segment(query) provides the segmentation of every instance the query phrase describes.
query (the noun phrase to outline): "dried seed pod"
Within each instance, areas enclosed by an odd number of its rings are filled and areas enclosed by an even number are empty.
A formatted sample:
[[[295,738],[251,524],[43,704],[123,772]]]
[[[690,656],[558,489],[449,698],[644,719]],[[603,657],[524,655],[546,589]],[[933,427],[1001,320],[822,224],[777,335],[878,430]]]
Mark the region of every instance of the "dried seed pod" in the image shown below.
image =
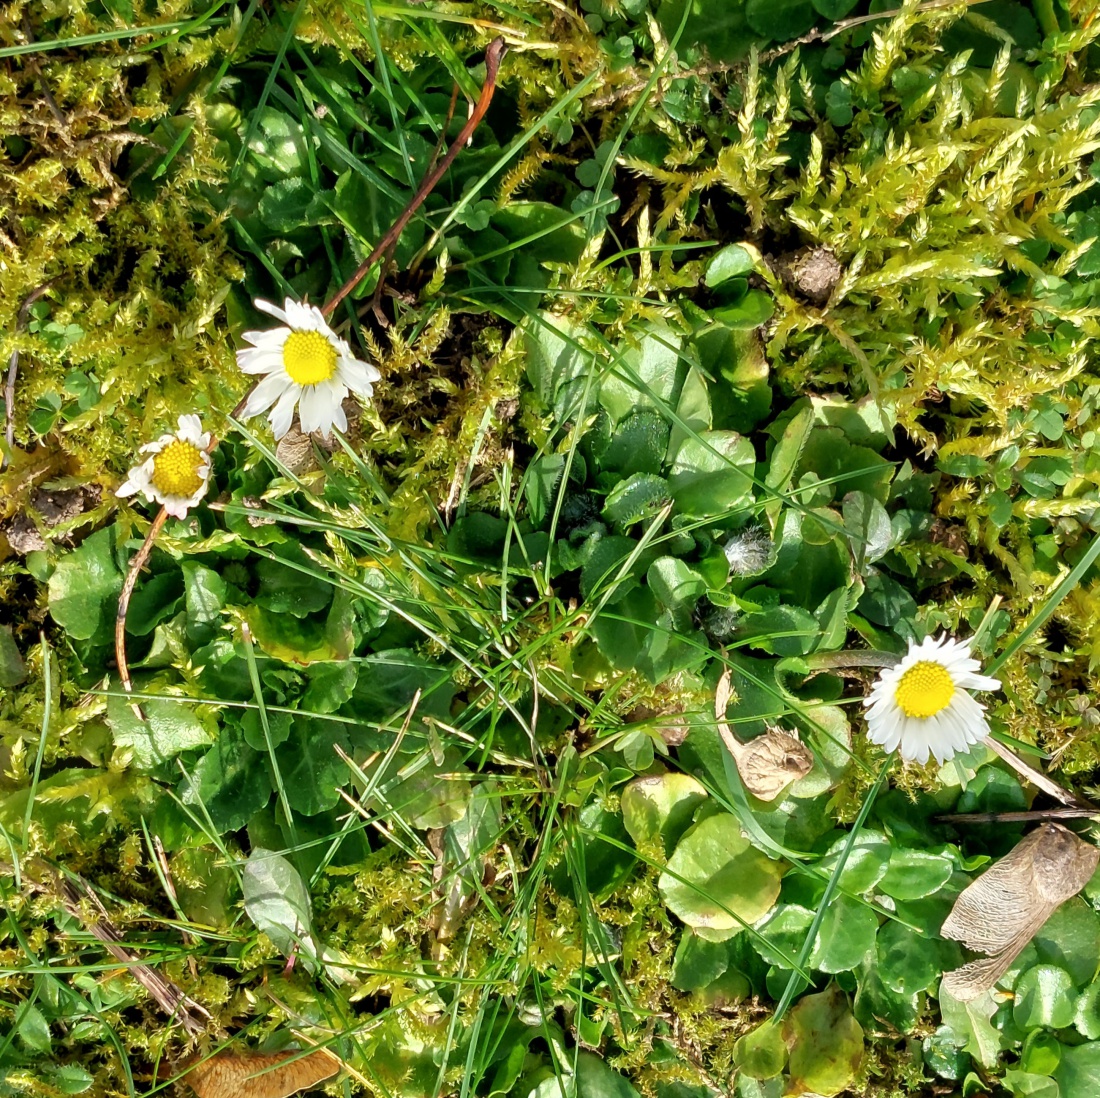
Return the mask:
[[[989,955],[945,974],[941,986],[958,1000],[968,1001],[991,989],[1057,907],[1080,891],[1092,876],[1100,862],[1100,850],[1057,823],[1044,823],[1026,836],[1009,854],[999,861],[961,892],[941,930],[941,936],[961,941],[968,949]]]
[[[328,1050],[319,1048],[307,1054],[295,1050],[266,1054],[223,1051],[204,1059],[191,1060],[184,1078],[200,1098],[286,1098],[335,1076],[340,1069],[340,1060]]]
[[[738,739],[724,719],[731,692],[731,675],[727,667],[718,683],[715,700],[715,716],[719,734],[733,758],[742,781],[748,791],[761,800],[773,801],[787,786],[806,776],[813,767],[813,755],[806,746],[792,734],[777,728],[770,728],[763,734],[745,743]]]

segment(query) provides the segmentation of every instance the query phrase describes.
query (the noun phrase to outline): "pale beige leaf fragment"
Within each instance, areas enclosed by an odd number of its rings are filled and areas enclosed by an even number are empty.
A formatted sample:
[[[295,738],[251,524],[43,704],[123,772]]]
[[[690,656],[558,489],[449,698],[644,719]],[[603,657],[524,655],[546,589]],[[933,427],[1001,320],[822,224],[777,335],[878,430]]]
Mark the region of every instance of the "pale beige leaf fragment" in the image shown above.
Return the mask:
[[[1056,908],[1084,888],[1100,862],[1100,850],[1059,824],[1046,822],[1027,835],[1014,849],[961,892],[941,930],[942,937],[957,940],[971,950],[989,955],[945,974],[941,987],[962,1002],[972,1000],[992,988]]]
[[[184,1078],[199,1098],[287,1098],[335,1076],[340,1070],[340,1060],[328,1050],[319,1048],[307,1054],[295,1050],[268,1054],[223,1051],[204,1059],[192,1061]]]

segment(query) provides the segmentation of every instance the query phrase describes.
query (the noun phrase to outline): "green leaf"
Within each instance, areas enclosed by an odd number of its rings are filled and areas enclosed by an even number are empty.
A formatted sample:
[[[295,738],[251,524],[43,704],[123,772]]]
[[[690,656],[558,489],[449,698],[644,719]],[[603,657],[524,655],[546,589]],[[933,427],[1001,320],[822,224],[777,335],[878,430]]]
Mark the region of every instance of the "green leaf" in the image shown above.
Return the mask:
[[[829,20],[835,22],[842,19],[852,11],[857,4],[859,0],[813,0],[813,5],[817,12]]]
[[[892,848],[882,834],[865,828],[857,837],[840,876],[839,887],[846,892],[857,894],[865,894],[875,887],[886,873]],[[846,835],[835,841],[818,865],[823,872],[831,874],[839,858],[841,849],[848,844]]]
[[[1041,961],[1059,966],[1069,972],[1075,984],[1080,987],[1088,983],[1100,968],[1100,915],[1081,897],[1077,896],[1058,907],[1038,932],[1033,941]]]
[[[707,799],[707,793],[700,783],[688,775],[674,772],[634,779],[626,786],[621,795],[621,806],[624,825],[633,842],[637,845],[660,840],[667,856],[691,824],[694,811]]]
[[[73,638],[78,640],[109,639],[105,627],[114,620],[123,579],[114,559],[114,530],[106,527],[87,538],[78,549],[61,558],[49,580],[48,587],[50,613],[58,624]]]
[[[585,412],[581,402],[587,380],[596,369],[595,356],[589,348],[595,345],[595,333],[585,325],[547,313],[540,313],[524,325],[527,376],[535,392],[544,405],[551,409],[559,422],[580,418]],[[592,386],[591,396],[596,395]]]
[[[12,688],[23,682],[26,677],[26,670],[22,656],[13,638],[11,626],[0,626],[0,688]]]
[[[306,179],[298,177],[287,177],[279,180],[263,190],[258,206],[258,215],[266,228],[273,234],[280,235],[291,232],[311,223],[311,219],[307,218],[307,211],[316,194],[314,188]]]
[[[54,1086],[64,1094],[78,1094],[87,1091],[95,1082],[94,1077],[85,1069],[77,1065],[59,1065],[55,1070],[52,1080]]]
[[[147,578],[134,591],[128,610],[126,632],[135,636],[145,636],[152,632],[160,622],[175,615],[182,601],[183,585],[181,574],[174,570]]]
[[[940,973],[939,954],[928,938],[895,921],[888,921],[879,930],[876,943],[878,975],[886,987],[899,994],[910,995],[926,990]]]
[[[528,465],[524,483],[524,493],[531,522],[537,527],[542,526],[553,510],[555,497],[566,463],[566,454],[542,454]]]
[[[702,938],[689,929],[683,932],[673,961],[672,986],[682,991],[699,991],[718,980],[727,970],[730,964],[729,946],[726,942],[713,942]]]
[[[1013,1018],[1016,1024],[1025,1029],[1043,1026],[1058,1029],[1073,1024],[1076,1005],[1076,994],[1071,975],[1063,969],[1050,965],[1042,964],[1029,969],[1019,978],[1014,991]]]
[[[257,929],[266,934],[279,952],[288,957],[299,951],[309,969],[314,971],[320,958],[320,951],[312,935],[310,898],[302,877],[287,858],[261,847],[256,847],[251,852],[243,870],[241,881],[245,911]]]
[[[670,497],[670,485],[664,478],[648,473],[636,473],[617,484],[609,494],[602,513],[605,520],[621,528],[627,528],[637,523],[650,521],[668,504]]]
[[[753,289],[748,291],[742,299],[735,304],[720,307],[713,310],[714,319],[733,329],[742,330],[755,329],[766,323],[772,316],[775,310],[774,298],[762,291]],[[794,0],[794,2],[809,7],[808,0]],[[766,0],[759,0],[762,4]]]
[[[203,805],[215,828],[224,834],[245,826],[253,815],[268,803],[273,787],[267,756],[248,744],[244,732],[227,722],[212,747],[198,762],[191,773],[182,783],[181,798],[188,805]]]
[[[625,1077],[611,1069],[599,1056],[587,1051],[580,1051],[576,1056],[575,1098],[639,1098],[638,1092]],[[559,1089],[555,1080],[555,1093]]]
[[[658,887],[667,906],[685,923],[705,937],[720,940],[736,934],[744,925],[754,923],[772,907],[779,893],[781,874],[780,866],[754,847],[742,833],[737,817],[724,813],[703,820],[684,835],[669,860],[667,870],[659,877]]]
[[[1075,1010],[1074,1024],[1080,1034],[1087,1039],[1094,1040],[1100,1037],[1100,978],[1089,984],[1080,994]]]
[[[358,663],[334,661],[332,662],[311,664],[307,671],[309,683],[301,699],[300,708],[305,712],[333,714],[352,697],[358,679]]]
[[[908,994],[898,993],[884,984],[873,953],[857,975],[857,989],[853,1005],[853,1012],[856,1018],[865,1029],[877,1031],[885,1026],[902,1033],[910,1033],[915,1029],[922,1013],[925,998],[918,993]]]
[[[881,891],[897,900],[914,900],[928,896],[940,889],[949,879],[953,871],[951,858],[917,850],[898,849],[892,852],[888,869],[878,886]]]
[[[695,516],[715,515],[732,510],[751,501],[752,477],[755,471],[755,451],[751,441],[734,432],[724,431],[705,431],[696,438],[686,438],[674,458],[669,478],[669,485],[679,513]]]
[[[120,696],[110,696],[107,701],[107,718],[116,746],[132,748],[134,764],[144,770],[150,770],[188,749],[209,746],[210,735],[185,701],[153,700],[141,703],[146,718],[143,722],[135,715],[129,702]]]
[[[1003,1039],[1001,1033],[990,1021],[998,1006],[988,991],[972,1001],[962,1003],[941,987],[938,997],[941,1015],[945,1024],[950,1029],[955,1046],[963,1048],[983,1066],[991,1070],[997,1066]]]
[[[877,499],[865,492],[849,492],[843,497],[842,510],[844,525],[851,545],[857,572],[863,573],[865,565],[881,559],[892,547],[893,533],[890,519],[884,507]]]
[[[1052,1075],[1058,1084],[1062,1098],[1077,1098],[1077,1096],[1089,1096],[1100,1093],[1100,1041],[1093,1041],[1074,1047],[1064,1047],[1059,1065]]]
[[[324,579],[301,570],[303,568],[316,571],[316,567],[298,546],[283,546],[277,551],[283,557],[301,567],[294,567],[279,560],[262,558],[256,562],[256,570],[259,580],[259,589],[254,598],[256,604],[277,614],[288,613],[299,619],[324,609],[333,599],[333,585]]]
[[[185,604],[187,612],[189,628],[198,625],[211,625],[217,621],[225,604],[226,592],[225,582],[217,572],[200,564],[186,560],[182,565],[185,591]]]
[[[834,897],[827,909],[811,954],[810,962],[813,967],[827,973],[836,973],[857,968],[874,949],[878,920],[874,912],[867,906],[847,896],[840,895]]]
[[[682,337],[664,324],[653,324],[640,335],[633,335],[610,372],[604,374],[600,387],[599,401],[617,425],[631,413],[643,409],[667,410],[673,403],[687,365],[682,363],[680,352]]]
[[[767,487],[777,494],[787,491],[804,448],[809,440],[813,427],[813,407],[807,404],[788,422],[781,437],[772,451],[767,472],[764,479]]]
[[[817,619],[808,611],[795,606],[779,605],[772,608],[755,613],[745,615],[738,620],[735,636],[739,642],[760,650],[782,656],[806,655],[814,649],[820,633]]]
[[[785,1066],[787,1058],[787,1050],[780,1029],[770,1021],[766,1021],[736,1041],[733,1052],[734,1062],[740,1071],[756,1079],[768,1079],[779,1075]]]
[[[350,746],[343,724],[335,721],[311,718],[303,715],[294,719],[287,739],[276,748],[276,760],[291,807],[304,815],[314,815],[332,807],[339,801],[338,789],[349,781],[351,776],[347,766],[336,752],[336,745],[349,752]]]
[[[769,367],[758,332],[737,330],[715,322],[693,336],[698,353],[700,368],[718,380],[710,391],[714,426],[747,433],[767,414],[771,406],[772,394],[768,381]]]
[[[19,1037],[24,1046],[30,1050],[47,1054],[51,1048],[52,1039],[48,1023],[40,1010],[31,1003],[26,1003],[19,1008],[16,1015],[17,1020],[16,1029]]]
[[[649,473],[660,473],[669,443],[670,429],[666,420],[656,411],[644,409],[626,416],[615,428],[609,444],[599,457],[600,469],[617,471],[623,477],[637,472]]]
[[[690,627],[691,615],[698,600],[706,590],[707,585],[702,575],[677,558],[667,556],[659,558],[651,564],[647,573],[647,583],[660,603],[671,612],[678,628],[686,630]]]
[[[731,244],[722,248],[711,256],[706,265],[704,281],[707,287],[713,288],[730,279],[751,273],[754,268],[753,256],[740,244]]]
[[[790,1052],[789,1072],[792,1090],[796,1093],[812,1092],[830,1098],[844,1090],[852,1083],[859,1069],[863,1052],[863,1030],[852,1015],[843,992],[833,983],[825,992],[804,996],[785,1019],[783,1029]]]
[[[752,947],[767,964],[777,967],[784,967],[790,963],[789,958],[798,956],[814,917],[814,912],[803,906],[795,904],[780,904],[766,923],[759,927],[761,937],[753,937]]]

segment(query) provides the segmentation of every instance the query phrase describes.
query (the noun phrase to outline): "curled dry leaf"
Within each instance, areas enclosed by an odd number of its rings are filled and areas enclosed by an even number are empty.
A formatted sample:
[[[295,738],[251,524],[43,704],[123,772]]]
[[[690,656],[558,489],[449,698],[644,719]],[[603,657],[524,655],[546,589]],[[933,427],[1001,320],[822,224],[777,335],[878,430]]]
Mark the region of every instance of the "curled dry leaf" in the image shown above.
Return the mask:
[[[737,738],[724,718],[731,694],[731,675],[727,667],[718,683],[715,700],[715,717],[720,736],[733,757],[739,774],[747,790],[762,801],[773,801],[787,786],[806,776],[813,767],[813,756],[807,747],[792,734],[777,728],[769,728],[764,734],[744,743]]]
[[[1057,907],[1080,891],[1093,875],[1100,860],[1100,850],[1057,823],[1045,823],[1031,832],[1007,855],[961,892],[941,930],[942,936],[960,941],[969,949],[989,955],[945,974],[941,987],[960,1001],[969,1001],[990,990]]]
[[[298,1050],[267,1054],[223,1051],[205,1059],[196,1058],[183,1066],[188,1069],[185,1078],[199,1098],[287,1098],[335,1076],[340,1069],[340,1060],[328,1050],[319,1048],[305,1055]]]

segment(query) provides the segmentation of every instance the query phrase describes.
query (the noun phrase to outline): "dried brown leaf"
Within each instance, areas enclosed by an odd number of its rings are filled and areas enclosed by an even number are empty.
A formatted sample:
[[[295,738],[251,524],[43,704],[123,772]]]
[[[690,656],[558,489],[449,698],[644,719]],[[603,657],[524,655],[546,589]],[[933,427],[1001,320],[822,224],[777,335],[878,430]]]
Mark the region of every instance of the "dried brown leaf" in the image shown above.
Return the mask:
[[[717,685],[715,700],[715,717],[720,736],[733,757],[740,777],[747,790],[760,800],[772,801],[788,786],[808,774],[813,765],[813,755],[805,745],[793,735],[778,728],[770,728],[763,734],[747,742],[739,740],[725,721],[725,713],[732,693],[730,671],[726,668]]]
[[[1027,835],[1012,851],[961,892],[941,930],[943,937],[960,941],[969,949],[990,955],[945,974],[941,987],[959,1000],[968,1001],[991,989],[1055,909],[1082,889],[1100,864],[1100,850],[1059,824],[1046,822]]]
[[[192,1062],[185,1078],[199,1098],[284,1098],[310,1088],[336,1075],[340,1069],[340,1060],[324,1048],[303,1055],[299,1050],[267,1054],[222,1051],[213,1056]]]

